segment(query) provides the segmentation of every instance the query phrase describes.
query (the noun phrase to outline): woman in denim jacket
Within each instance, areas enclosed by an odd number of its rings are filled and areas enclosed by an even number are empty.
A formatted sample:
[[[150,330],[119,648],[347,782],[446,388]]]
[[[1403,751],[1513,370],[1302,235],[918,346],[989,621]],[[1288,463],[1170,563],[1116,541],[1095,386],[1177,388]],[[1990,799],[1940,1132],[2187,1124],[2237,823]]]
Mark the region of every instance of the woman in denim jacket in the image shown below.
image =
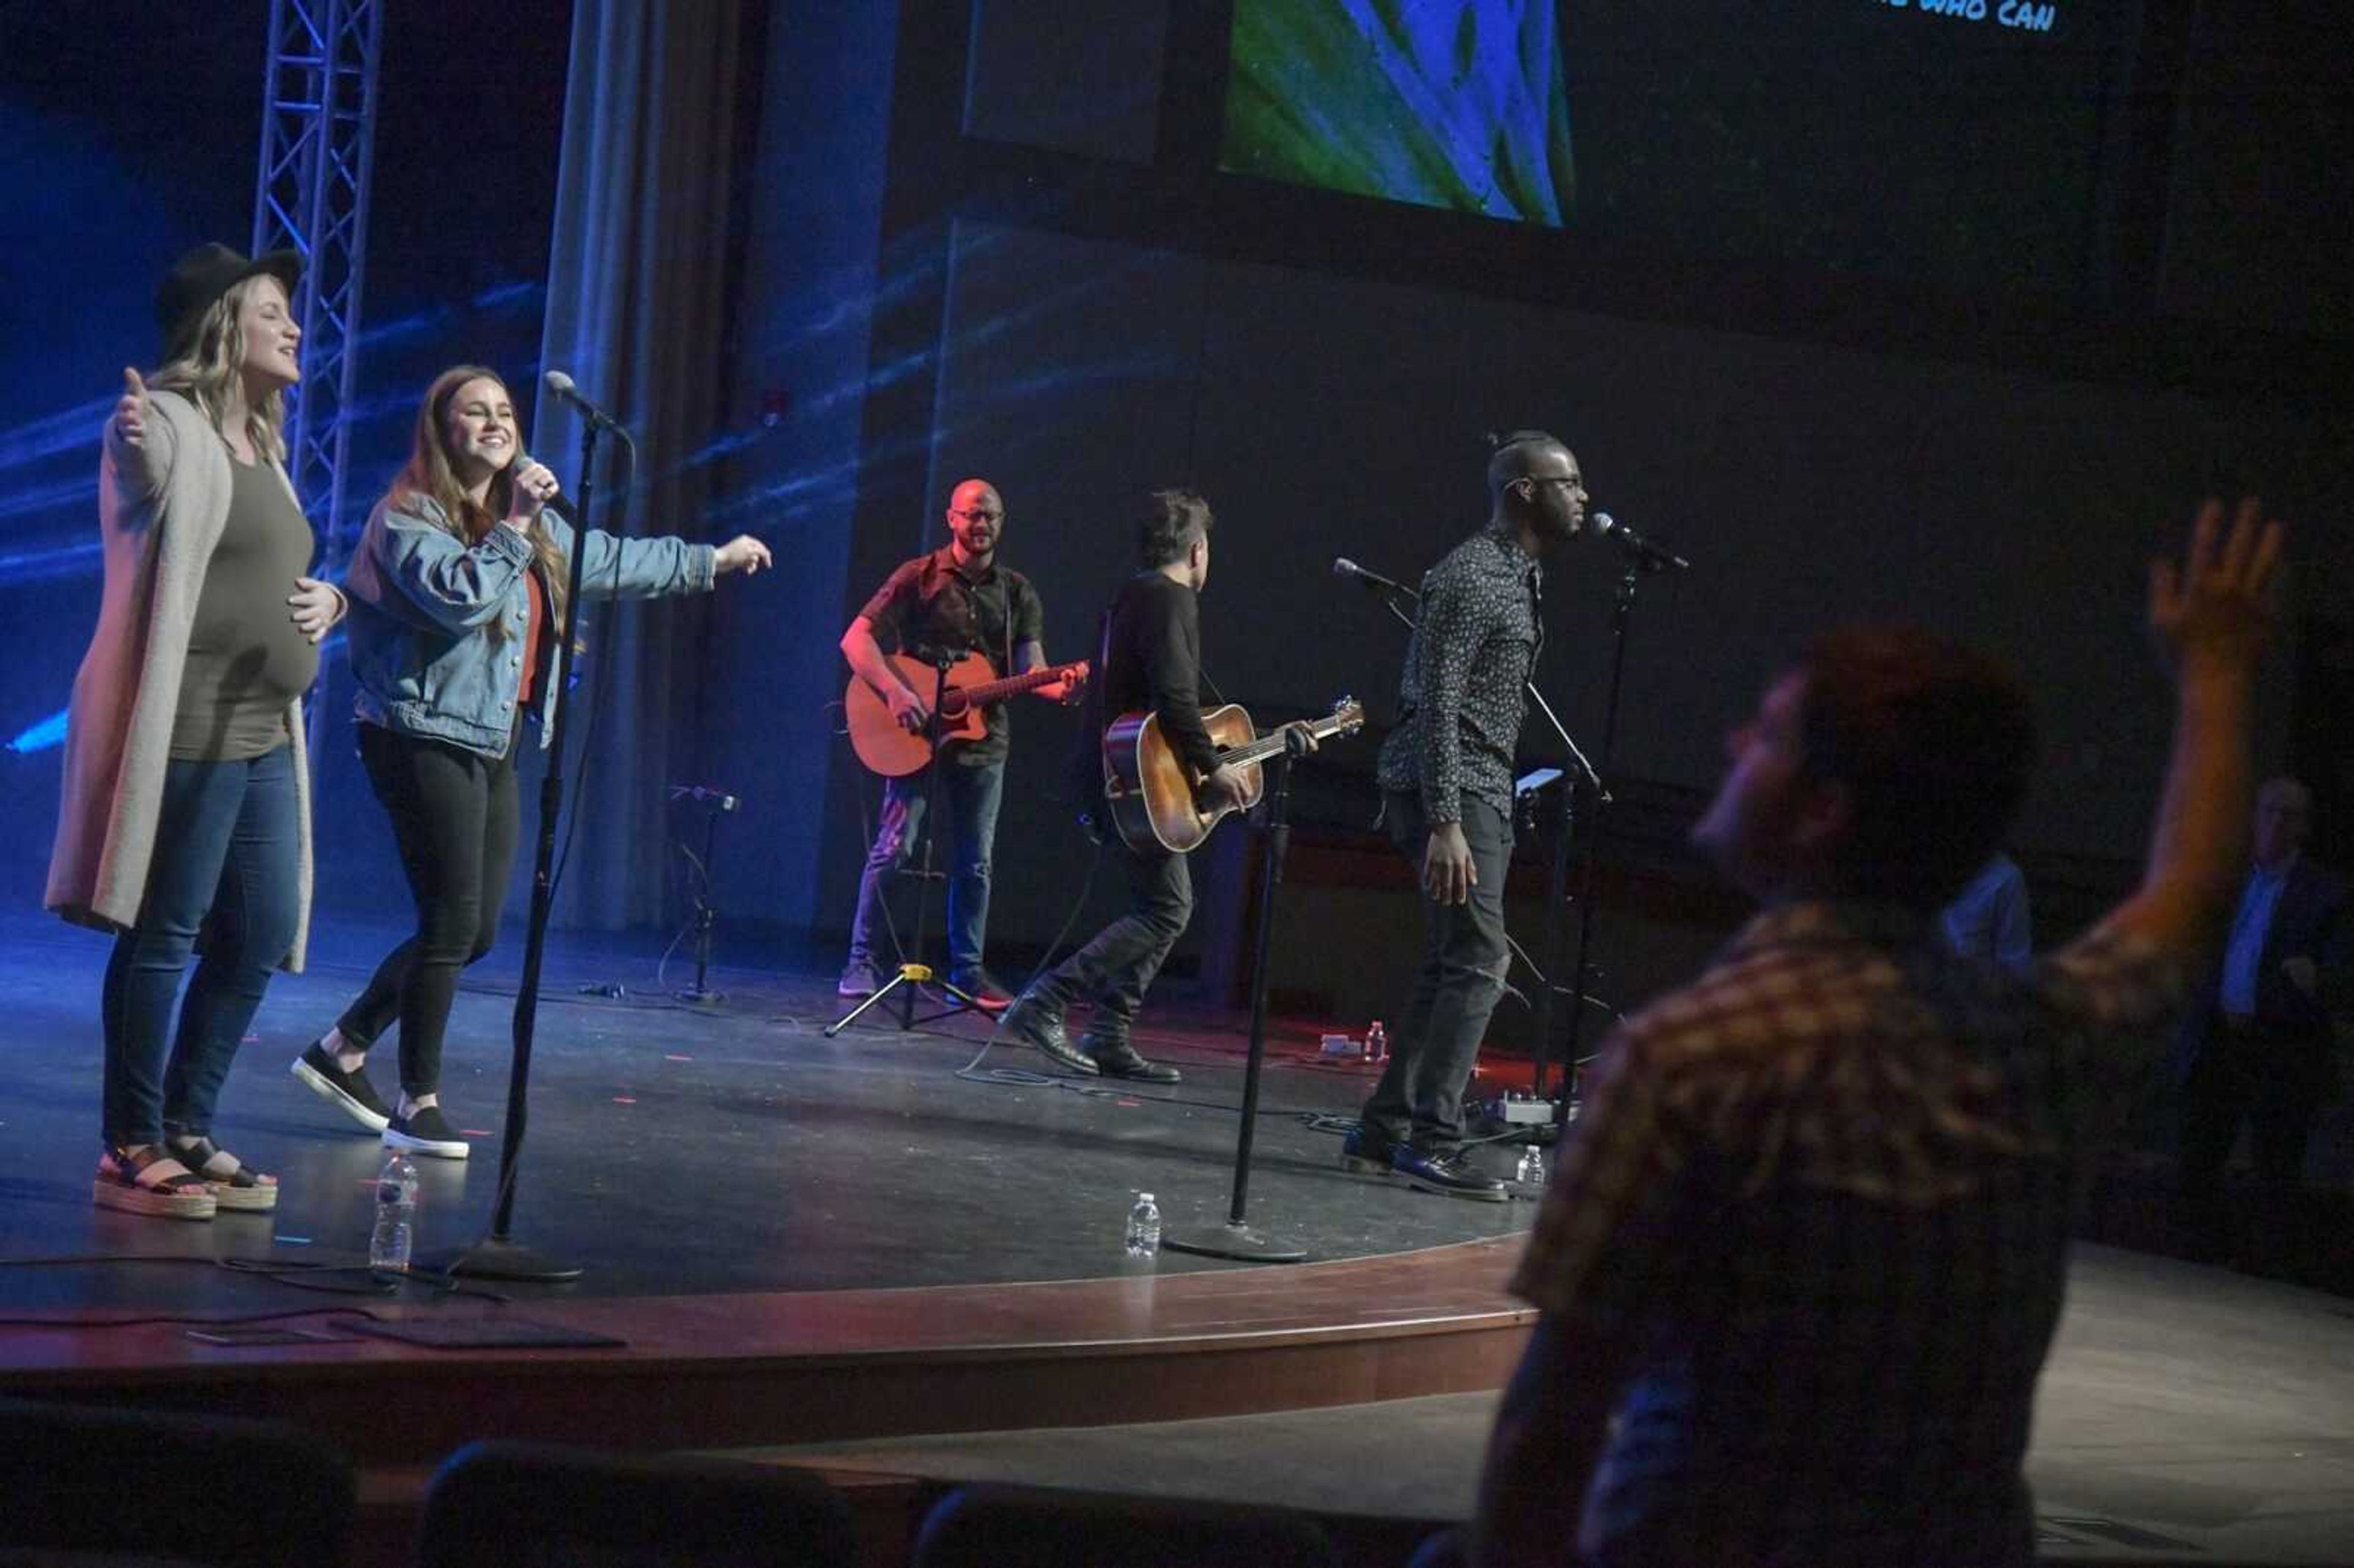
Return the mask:
[[[409,461],[372,514],[346,583],[359,750],[376,794],[389,815],[418,913],[417,930],[382,960],[366,990],[293,1065],[294,1075],[396,1149],[457,1160],[470,1152],[437,1104],[443,1038],[461,969],[491,950],[516,845],[519,816],[514,764],[525,714],[536,708],[546,746],[563,670],[556,632],[563,622],[573,531],[549,504],[558,487],[552,472],[523,453],[511,396],[497,376],[478,366],[456,366],[435,379],[419,413]],[[582,539],[584,588],[599,596],[642,599],[710,590],[718,576],[770,566],[767,546],[746,535],[716,547],[673,537],[622,540],[592,529]],[[387,1107],[365,1075],[366,1053],[396,1018],[399,1024],[400,1100]]]

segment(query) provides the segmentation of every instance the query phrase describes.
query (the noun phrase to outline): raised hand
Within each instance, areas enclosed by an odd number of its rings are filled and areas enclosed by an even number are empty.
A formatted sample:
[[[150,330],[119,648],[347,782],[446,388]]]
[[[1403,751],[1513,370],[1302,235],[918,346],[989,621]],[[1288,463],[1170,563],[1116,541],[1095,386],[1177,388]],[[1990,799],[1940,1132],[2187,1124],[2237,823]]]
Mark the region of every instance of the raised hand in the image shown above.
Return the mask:
[[[2243,677],[2259,659],[2276,619],[2272,591],[2285,536],[2281,524],[2263,520],[2260,503],[2253,497],[2240,502],[2226,534],[2221,503],[2211,499],[2200,508],[2183,565],[2161,558],[2151,563],[2148,622],[2176,662],[2179,679],[2187,682],[2208,675]]]
[[[740,571],[748,577],[774,564],[768,546],[758,539],[748,535],[740,535],[716,548],[714,569],[718,576]]]
[[[124,390],[113,411],[112,418],[117,434],[123,442],[135,448],[143,446],[144,426],[148,406],[148,392],[137,370],[126,366],[123,371]]]

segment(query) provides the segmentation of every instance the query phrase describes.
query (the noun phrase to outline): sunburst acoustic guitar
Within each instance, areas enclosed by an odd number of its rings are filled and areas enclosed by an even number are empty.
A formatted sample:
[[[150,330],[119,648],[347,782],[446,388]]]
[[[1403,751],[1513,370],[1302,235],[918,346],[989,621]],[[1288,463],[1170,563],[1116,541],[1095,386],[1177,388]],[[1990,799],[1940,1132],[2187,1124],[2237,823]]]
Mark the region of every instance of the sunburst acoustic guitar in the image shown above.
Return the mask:
[[[1259,737],[1246,709],[1228,704],[1203,714],[1204,725],[1219,749],[1219,761],[1241,770],[1245,782],[1243,802],[1205,812],[1196,808],[1193,787],[1197,780],[1162,736],[1157,713],[1124,714],[1108,727],[1102,744],[1106,792],[1115,824],[1127,844],[1141,853],[1189,853],[1205,840],[1217,822],[1232,810],[1256,806],[1265,791],[1262,763],[1282,752],[1288,743],[1281,729]],[[1306,726],[1318,740],[1352,733],[1364,724],[1362,704],[1344,696],[1329,715],[1308,722]]]

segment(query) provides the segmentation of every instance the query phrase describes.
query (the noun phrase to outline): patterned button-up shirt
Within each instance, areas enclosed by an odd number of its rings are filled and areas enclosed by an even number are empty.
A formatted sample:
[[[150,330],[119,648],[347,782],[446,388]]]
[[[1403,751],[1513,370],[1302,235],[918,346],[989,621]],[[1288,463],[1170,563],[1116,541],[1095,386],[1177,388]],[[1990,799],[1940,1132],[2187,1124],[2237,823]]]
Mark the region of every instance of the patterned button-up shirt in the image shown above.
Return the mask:
[[[1984,1563],[2032,1557],[2031,1516],[2021,1470],[2034,1388],[2061,1306],[2073,1201],[2094,1123],[2156,1059],[2181,977],[2148,946],[2100,929],[2015,976],[1951,953],[1926,920],[1885,908],[1805,902],[1758,916],[1693,985],[1647,1008],[1606,1042],[1512,1288],[1557,1319],[1573,1353],[1625,1369],[1596,1411],[1615,1410],[1586,1497],[1580,1548],[1603,1563],[1666,1546],[1674,1561],[1910,1561],[1975,1540]]]
[[[1513,758],[1525,710],[1524,688],[1534,664],[1542,636],[1538,609],[1542,569],[1509,535],[1490,527],[1464,540],[1426,574],[1422,586],[1418,627],[1410,640],[1400,690],[1403,715],[1380,752],[1376,777],[1385,790],[1419,790],[1425,818],[1435,823],[1460,821],[1462,794],[1487,801],[1511,820]]]

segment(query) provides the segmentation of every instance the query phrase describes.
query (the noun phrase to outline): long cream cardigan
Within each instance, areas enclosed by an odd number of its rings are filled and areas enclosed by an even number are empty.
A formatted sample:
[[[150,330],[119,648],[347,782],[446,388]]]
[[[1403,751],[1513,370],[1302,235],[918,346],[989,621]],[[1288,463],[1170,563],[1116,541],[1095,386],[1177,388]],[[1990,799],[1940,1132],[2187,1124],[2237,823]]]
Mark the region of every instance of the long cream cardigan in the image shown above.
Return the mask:
[[[64,756],[64,779],[45,906],[73,923],[117,931],[136,923],[155,850],[160,806],[188,641],[207,565],[225,527],[234,482],[225,444],[195,404],[172,392],[152,391],[143,446],[122,442],[110,416],[99,475],[104,589],[97,629],[74,683]],[[289,972],[302,969],[306,948],[313,876],[310,785],[300,699],[287,708],[297,791],[300,915],[292,948],[277,961]]]

